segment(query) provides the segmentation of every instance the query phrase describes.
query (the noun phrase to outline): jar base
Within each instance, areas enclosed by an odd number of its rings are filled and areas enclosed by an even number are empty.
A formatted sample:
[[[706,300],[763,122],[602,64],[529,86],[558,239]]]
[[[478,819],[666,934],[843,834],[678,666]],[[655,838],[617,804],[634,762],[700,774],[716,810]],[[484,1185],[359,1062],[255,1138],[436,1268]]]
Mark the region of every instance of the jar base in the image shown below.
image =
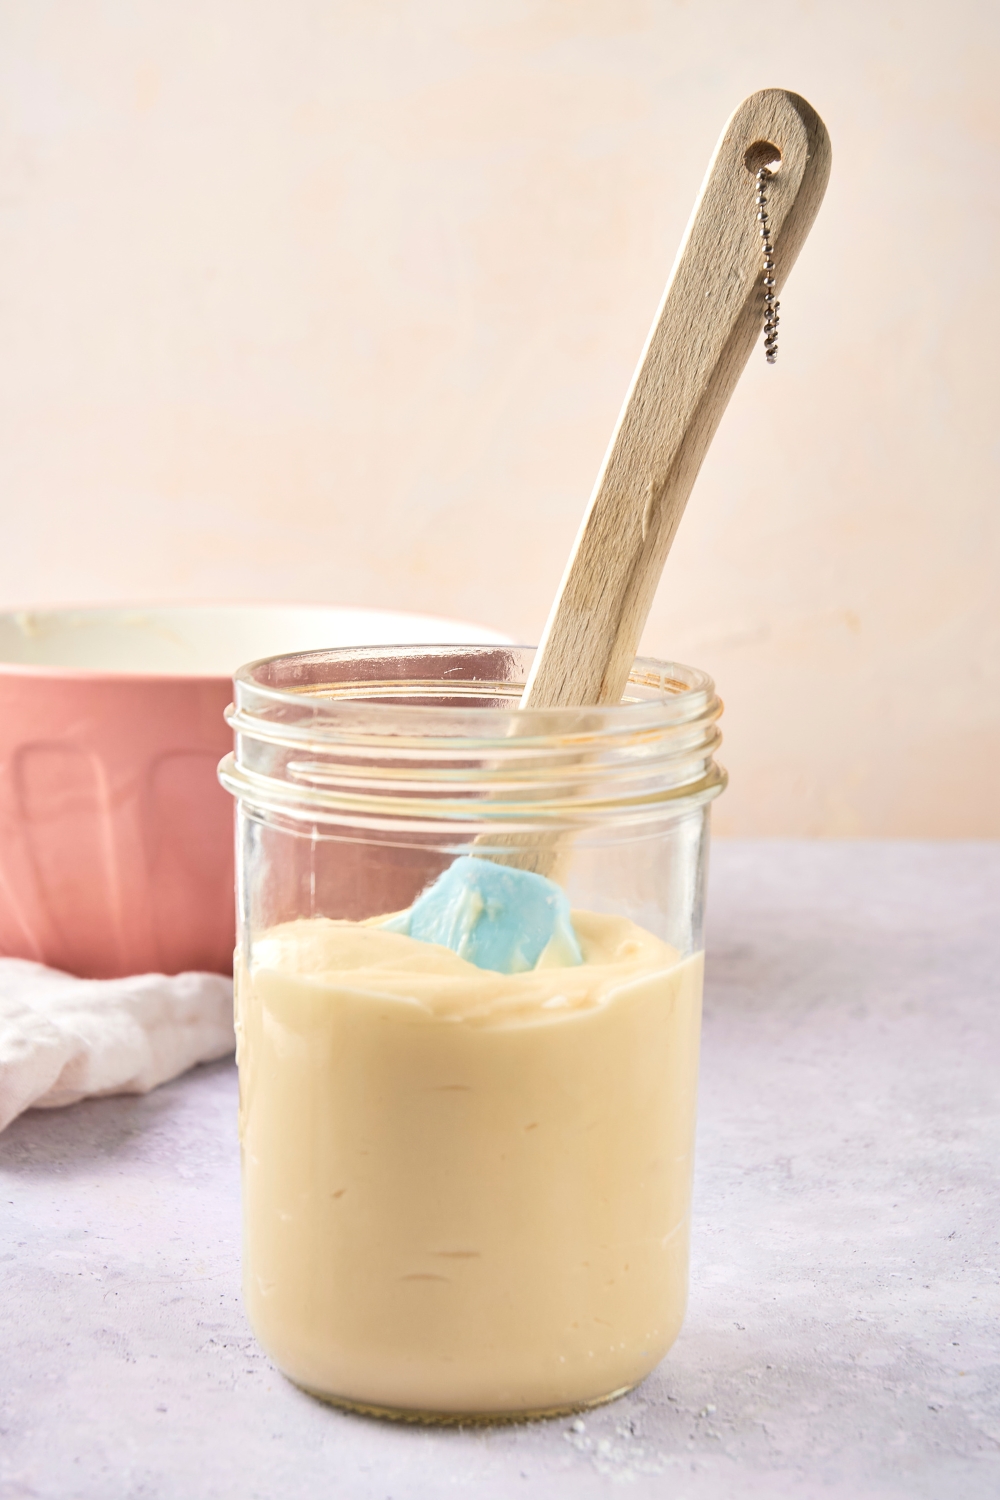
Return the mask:
[[[290,1382],[313,1398],[342,1410],[370,1418],[417,1425],[440,1426],[483,1426],[508,1425],[560,1418],[599,1407],[619,1399],[641,1383],[637,1381],[591,1399],[543,1408],[495,1412],[441,1412],[378,1405],[320,1391],[296,1381]]]

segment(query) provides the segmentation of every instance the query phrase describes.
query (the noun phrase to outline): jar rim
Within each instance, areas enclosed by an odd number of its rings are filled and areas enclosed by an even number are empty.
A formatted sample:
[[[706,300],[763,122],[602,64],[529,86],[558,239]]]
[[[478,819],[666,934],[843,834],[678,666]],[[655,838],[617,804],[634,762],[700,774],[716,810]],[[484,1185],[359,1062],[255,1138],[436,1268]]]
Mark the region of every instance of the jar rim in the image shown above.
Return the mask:
[[[242,667],[233,675],[236,701],[226,715],[234,730],[254,735],[278,728],[281,739],[340,739],[345,732],[354,740],[364,720],[364,739],[390,733],[397,744],[412,735],[415,742],[471,740],[482,747],[487,740],[508,744],[515,724],[517,744],[525,748],[542,740],[624,736],[718,717],[722,710],[712,678],[701,669],[650,657],[636,657],[621,703],[522,710],[518,702],[535,648],[513,645],[468,644],[340,647],[261,658]],[[445,662],[453,675],[458,660],[484,664],[484,676],[435,675],[432,669]],[[439,701],[446,688],[449,701]]]
[[[701,670],[641,657],[633,666],[626,702],[615,705],[521,711],[518,704],[534,653],[530,647],[469,645],[345,648],[262,659],[241,669],[235,678],[236,701],[226,714],[236,736],[235,753],[220,766],[220,779],[245,807],[307,823],[320,820],[358,828],[536,826],[632,825],[660,814],[672,816],[719,794],[726,774],[712,759],[721,739],[717,721],[723,708],[710,677]]]

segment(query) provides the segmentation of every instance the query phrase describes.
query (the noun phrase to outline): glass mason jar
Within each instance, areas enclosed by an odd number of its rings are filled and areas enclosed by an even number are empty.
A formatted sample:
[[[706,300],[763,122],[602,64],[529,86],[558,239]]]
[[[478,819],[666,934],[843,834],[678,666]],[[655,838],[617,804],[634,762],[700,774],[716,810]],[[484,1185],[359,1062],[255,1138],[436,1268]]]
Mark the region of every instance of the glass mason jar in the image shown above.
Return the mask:
[[[709,805],[726,781],[714,760],[721,707],[708,676],[687,667],[637,659],[621,706],[519,712],[518,702],[534,653],[516,647],[450,646],[327,651],[275,658],[243,668],[235,680],[235,754],[221,763],[221,781],[238,799],[237,1011],[246,1307],[258,1340],[291,1380],[323,1399],[381,1414],[430,1419],[508,1418],[572,1410],[620,1395],[650,1372],[678,1335],[685,1307],[702,968],[702,925]],[[583,962],[554,961],[512,974],[482,968],[442,946],[379,925],[382,918],[405,910],[462,854],[531,869],[557,881],[568,896]]]

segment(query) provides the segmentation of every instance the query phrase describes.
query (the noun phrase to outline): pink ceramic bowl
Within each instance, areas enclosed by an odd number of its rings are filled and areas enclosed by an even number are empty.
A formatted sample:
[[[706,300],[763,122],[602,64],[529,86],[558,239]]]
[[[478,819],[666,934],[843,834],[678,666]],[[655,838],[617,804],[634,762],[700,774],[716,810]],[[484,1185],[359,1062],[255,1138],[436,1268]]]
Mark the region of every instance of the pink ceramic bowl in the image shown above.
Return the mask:
[[[217,763],[232,747],[223,712],[231,698],[231,675],[239,665],[260,657],[293,651],[364,644],[492,642],[505,639],[482,627],[429,617],[358,609],[239,606],[25,611],[0,615],[0,955],[28,958],[86,977],[110,977],[152,971],[231,970],[234,935],[232,801],[216,780]]]

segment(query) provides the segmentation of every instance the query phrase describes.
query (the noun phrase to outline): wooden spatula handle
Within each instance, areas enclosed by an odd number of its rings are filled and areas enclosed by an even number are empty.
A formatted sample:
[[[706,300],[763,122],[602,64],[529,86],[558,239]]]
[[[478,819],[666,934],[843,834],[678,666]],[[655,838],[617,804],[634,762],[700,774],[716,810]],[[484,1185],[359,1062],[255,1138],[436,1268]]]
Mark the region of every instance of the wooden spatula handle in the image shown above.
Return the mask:
[[[758,167],[781,157],[767,192],[778,287],[788,274],[818,210],[830,171],[830,143],[823,123],[805,99],[781,89],[767,89],[751,95],[734,112],[719,143],[620,416],[545,631],[521,704],[526,709],[617,702],[622,696],[663,566],[699,468],[728,401],[762,328],[764,303],[761,243],[756,217],[755,176]]]

